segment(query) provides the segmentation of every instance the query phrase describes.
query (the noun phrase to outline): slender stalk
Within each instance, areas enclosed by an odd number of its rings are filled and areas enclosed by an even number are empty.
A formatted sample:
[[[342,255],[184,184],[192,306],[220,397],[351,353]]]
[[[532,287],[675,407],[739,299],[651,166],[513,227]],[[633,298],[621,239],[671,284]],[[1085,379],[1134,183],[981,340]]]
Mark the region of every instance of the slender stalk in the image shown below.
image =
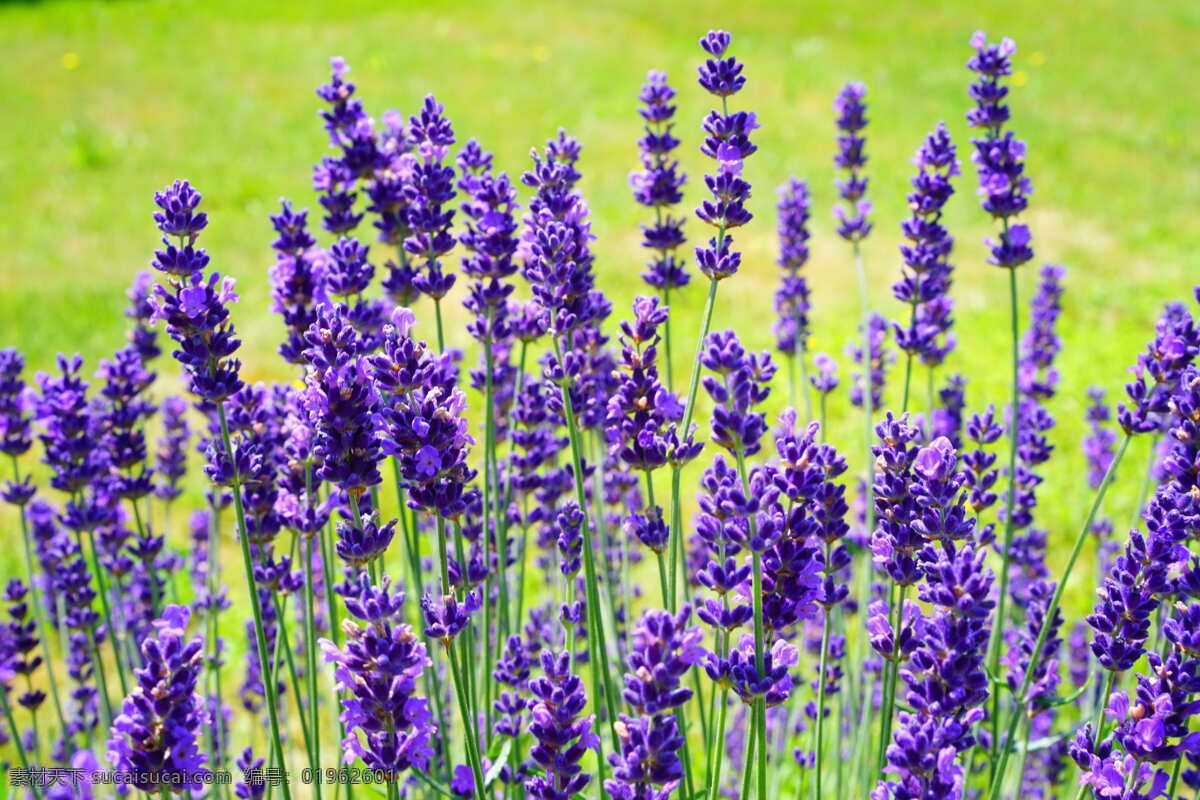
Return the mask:
[[[1005,531],[1001,553],[1001,568],[999,572],[999,587],[996,610],[989,651],[989,669],[993,675],[999,674],[1000,651],[1004,640],[1004,631],[1007,621],[1007,608],[1010,559],[1015,526],[1013,515],[1016,496],[1016,466],[1020,400],[1019,375],[1019,315],[1016,272],[1015,268],[1009,268],[1011,339],[1012,401],[1011,399],[1008,475],[1008,488],[1006,498]],[[993,733],[998,725],[1001,711],[999,692],[993,692],[992,709]],[[999,744],[993,736],[993,755]],[[1003,235],[1007,236],[1008,224],[1005,219]],[[993,756],[992,764],[997,763]]]
[[[440,303],[440,298],[434,298],[435,311],[436,333],[439,353],[445,353],[444,329]]]
[[[901,413],[906,413],[909,407],[910,389],[913,365],[913,353],[911,350],[906,352],[905,377],[902,404]],[[910,331],[915,324],[917,302],[913,302],[911,306],[910,323]],[[926,423],[931,426],[932,422],[932,416]]]
[[[692,366],[692,370],[682,423],[677,430],[681,440],[687,437],[694,414],[701,369],[700,358],[711,324],[719,280],[711,279],[703,313],[695,360]],[[677,580],[677,565],[682,553],[681,541],[682,533],[682,509],[680,501],[681,466],[672,466],[672,489],[669,533],[671,602],[669,609],[673,614],[678,609]],[[719,248],[724,237],[724,227],[718,229],[717,243]]]
[[[1122,443],[1099,486],[1088,516],[1076,538],[1062,574],[1057,583],[1044,617],[1047,621],[1052,620],[1059,608],[1062,596],[1084,543],[1087,539],[1097,511],[1132,438],[1127,432]],[[999,758],[991,778],[987,800],[998,800],[1005,769],[1013,744],[1013,738],[1020,715],[1014,712],[1009,719],[1007,733],[1003,746],[999,748]],[[1021,707],[1029,690],[1051,626],[1043,623],[1030,656],[1029,663],[1017,694],[1017,707]]]
[[[464,729],[464,740],[467,758],[473,776],[475,787],[475,797],[481,798],[486,797],[480,753],[476,736],[475,722],[472,718],[464,684],[464,673],[455,654],[454,641],[444,642],[450,665],[455,691],[457,695]]]
[[[227,421],[223,403],[216,403],[225,455],[234,466],[232,482],[232,489],[239,540],[242,553],[245,578],[250,598],[255,630],[255,639],[260,663],[265,669],[269,663],[260,601],[253,576],[253,568],[244,509],[241,494],[241,482],[234,455]],[[281,763],[286,762],[281,739],[274,681],[269,677],[264,683],[272,743],[279,755]],[[281,786],[285,800],[290,800],[291,794],[288,782],[284,781]]]
[[[91,565],[97,581],[98,593],[101,599],[101,607],[110,645],[112,650],[123,696],[127,696],[129,692],[125,672],[124,661],[121,656],[116,629],[113,624],[113,619],[109,602],[107,582],[105,578],[105,571],[99,560],[98,553],[96,549],[93,529],[89,527],[84,530],[87,541]],[[80,545],[82,550],[83,544],[81,540]]]
[[[26,751],[23,744],[19,729],[16,724],[9,699],[9,689],[5,686],[0,686],[0,702],[2,702],[4,715],[22,766],[25,770],[26,775],[30,775],[30,765]],[[28,783],[29,789],[35,800],[39,800],[38,781],[31,777]]]
[[[822,789],[823,743],[826,696],[827,669],[830,640],[830,611],[829,607],[823,607],[823,626],[819,661],[817,715],[815,726],[815,739],[814,756],[815,800],[823,800]],[[826,541],[825,545],[826,555],[826,563],[829,563],[830,544]]]
[[[749,712],[751,717],[743,761],[743,775],[741,793],[738,797],[742,800],[749,800],[751,787],[756,748],[759,744],[758,706],[756,702],[751,707]],[[767,800],[761,797],[757,800]]]
[[[312,740],[307,718],[304,712],[301,687],[291,646],[288,639],[283,607],[280,603],[278,594],[273,592],[272,601],[275,607],[276,614],[280,621],[278,628],[277,650],[282,650],[285,658],[293,694],[294,694],[297,708],[297,715],[300,721],[302,734],[305,746],[311,765],[315,764]]]
[[[907,586],[900,586],[898,593],[898,601],[894,609],[895,619],[893,626],[894,639],[891,658],[885,666],[886,679],[884,692],[878,752],[878,766],[880,770],[885,766],[887,745],[890,740],[894,713],[896,687],[898,682],[899,651],[901,630],[903,623],[903,609],[907,592]]]
[[[310,713],[309,727],[311,738],[311,766],[315,775],[321,775],[320,738],[320,728],[318,721],[319,696],[317,675],[318,669],[316,647],[313,577],[312,573],[313,549],[313,536],[309,534],[304,537],[305,564],[304,569],[304,589],[305,647]],[[317,780],[315,792],[318,800],[322,797],[321,780]],[[298,710],[303,721],[304,710],[300,708],[298,703]]]
[[[595,679],[603,688],[602,694],[613,750],[618,749],[619,745],[612,722],[616,720],[615,712],[617,704],[611,684],[612,679],[601,617],[590,517],[585,511],[583,515],[582,533],[583,537],[583,558],[586,581],[589,661]],[[563,384],[561,391],[567,422],[577,500],[582,511],[587,508],[583,479],[582,455],[578,428],[568,385]],[[556,337],[552,337],[557,361],[562,364],[561,345]],[[599,755],[601,779],[602,785],[605,766],[602,751]]]
[[[811,422],[814,418],[812,398],[812,393],[813,389],[810,382],[807,364],[807,352],[806,345],[802,346],[798,344],[796,353],[793,355],[792,360],[798,362],[800,367],[801,389],[804,398],[807,421]],[[825,427],[822,422],[822,429]]]
[[[53,700],[61,734],[66,737],[67,727],[55,676],[54,660],[51,655],[45,610],[37,582],[28,523],[24,507],[18,507],[22,537],[22,541],[30,593],[30,601],[33,607],[34,615],[37,624],[41,647],[51,696]],[[12,460],[14,481],[20,483],[20,477],[17,459],[13,455]]]

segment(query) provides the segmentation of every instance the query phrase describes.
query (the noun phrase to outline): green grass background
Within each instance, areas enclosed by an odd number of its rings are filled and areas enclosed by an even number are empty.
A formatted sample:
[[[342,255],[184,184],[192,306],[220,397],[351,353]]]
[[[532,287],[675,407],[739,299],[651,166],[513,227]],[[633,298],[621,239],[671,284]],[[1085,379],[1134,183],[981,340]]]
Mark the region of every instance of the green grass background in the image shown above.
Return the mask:
[[[1017,39],[1012,126],[1030,143],[1028,169],[1036,187],[1029,215],[1038,261],[1021,272],[1022,305],[1034,289],[1037,264],[1047,260],[1067,265],[1060,395],[1049,406],[1059,421],[1039,515],[1059,554],[1087,510],[1080,439],[1085,388],[1092,383],[1117,391],[1164,301],[1190,298],[1199,248],[1200,155],[1194,46],[1200,31],[1200,5],[1184,0],[1137,5],[1109,0],[1049,6],[1036,0],[957,3],[804,2],[372,3],[351,0],[330,4],[218,2],[11,3],[0,7],[0,82],[5,100],[0,129],[0,345],[21,347],[34,370],[50,367],[55,351],[81,351],[91,366],[122,343],[124,290],[158,241],[150,218],[152,192],[177,177],[187,177],[202,190],[212,223],[203,238],[216,267],[236,277],[243,297],[235,312],[248,377],[271,379],[290,375],[274,353],[283,325],[268,311],[269,215],[282,195],[313,207],[308,169],[326,151],[313,88],[326,79],[328,56],[344,55],[372,115],[394,107],[408,114],[428,91],[444,102],[461,140],[475,136],[513,173],[526,168],[528,152],[562,126],[584,143],[581,186],[593,208],[598,276],[622,316],[641,285],[637,224],[648,216],[630,200],[626,173],[636,165],[636,96],[647,69],[665,69],[680,92],[678,122],[690,206],[702,190],[698,126],[711,101],[694,82],[698,36],[711,26],[730,29],[749,82],[735,104],[760,114],[759,151],[747,165],[756,220],[737,234],[746,255],[741,273],[721,286],[714,326],[734,326],[754,348],[769,347],[774,267],[774,188],[792,173],[810,179],[813,191],[813,346],[839,358],[856,325],[858,302],[848,248],[832,235],[832,97],[845,80],[860,79],[869,85],[868,153],[876,228],[866,248],[872,304],[890,317],[900,312],[888,289],[898,270],[897,246],[912,153],[937,120],[945,120],[967,160],[967,39],[978,28]],[[955,300],[960,344],[950,367],[968,375],[970,409],[1007,398],[1008,300],[1004,273],[987,266],[981,239],[993,229],[974,198],[974,174],[967,164],[946,219],[957,239]],[[686,376],[703,289],[699,282],[676,300],[676,371]],[[860,426],[840,393],[830,437],[860,465]],[[1129,514],[1145,451],[1135,448],[1110,505],[1121,529]],[[1070,591],[1074,604],[1086,602],[1091,584],[1078,580]],[[466,334],[455,326],[450,341],[465,345]],[[896,368],[888,399],[899,399]]]

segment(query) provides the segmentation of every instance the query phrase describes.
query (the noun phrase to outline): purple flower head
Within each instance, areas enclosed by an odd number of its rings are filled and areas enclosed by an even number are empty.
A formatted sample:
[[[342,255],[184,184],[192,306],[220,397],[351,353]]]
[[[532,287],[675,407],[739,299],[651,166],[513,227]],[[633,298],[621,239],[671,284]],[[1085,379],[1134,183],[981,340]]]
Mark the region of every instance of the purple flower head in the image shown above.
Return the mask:
[[[79,355],[69,358],[60,354],[57,358],[59,375],[55,376],[40,372],[36,377],[40,392],[35,401],[35,417],[44,429],[39,436],[44,449],[43,461],[51,470],[50,486],[66,493],[73,493],[95,483],[108,469],[106,450],[95,447],[92,438],[96,423],[94,411],[88,401],[88,384],[79,377],[83,362]]]
[[[1089,403],[1086,414],[1090,432],[1082,440],[1082,447],[1088,467],[1088,483],[1092,489],[1098,488],[1113,461],[1116,442],[1116,432],[1105,426],[1112,420],[1112,411],[1105,401],[1105,391],[1099,387],[1090,387],[1087,392]]]
[[[144,270],[137,273],[130,289],[125,292],[130,304],[125,311],[125,316],[133,322],[133,326],[128,335],[130,343],[136,350],[143,361],[148,362],[162,354],[157,344],[157,336],[152,323],[153,309],[150,299],[152,291],[153,279],[150,272]]]
[[[716,229],[716,234],[706,245],[695,248],[697,263],[701,271],[712,280],[720,280],[735,275],[740,264],[741,253],[731,250],[732,238],[727,234],[730,229],[744,225],[753,218],[744,205],[750,196],[750,184],[740,177],[744,160],[757,150],[748,137],[759,125],[755,113],[742,111],[728,112],[727,100],[744,86],[743,64],[731,56],[723,57],[730,39],[729,33],[713,32],[700,41],[702,46],[712,57],[699,67],[699,84],[722,101],[722,109],[710,111],[703,124],[705,136],[701,151],[716,162],[714,172],[705,176],[705,184],[712,198],[703,200],[695,212],[699,218]]]
[[[361,353],[357,334],[347,318],[345,305],[322,310],[305,335],[308,346],[304,354],[309,363],[304,403],[313,427],[312,451],[317,464],[316,476],[358,496],[381,481],[378,464],[382,457],[377,422],[380,400],[375,384],[371,379],[368,357]]]
[[[622,715],[614,725],[619,741],[619,751],[609,754],[608,759],[613,768],[613,778],[605,782],[605,792],[615,800],[641,800],[645,798],[666,798],[677,788],[683,775],[683,766],[678,754],[684,743],[675,716],[663,715],[631,718]]]
[[[640,715],[653,716],[666,712],[687,702],[692,697],[692,690],[681,685],[682,678],[693,665],[700,662],[704,654],[701,644],[703,633],[699,627],[686,627],[691,615],[690,607],[685,605],[678,614],[672,615],[664,611],[653,609],[647,611],[635,626],[622,695],[625,701]]]
[[[737,93],[745,85],[745,79],[741,74],[744,65],[731,56],[726,59],[725,54],[733,38],[728,32],[717,30],[708,32],[700,41],[701,48],[711,56],[698,68],[699,76],[698,81],[701,86],[712,94],[721,97],[727,97]]]
[[[510,335],[508,300],[515,287],[507,281],[519,268],[514,259],[518,243],[516,190],[505,173],[493,174],[490,170],[490,154],[483,152],[472,139],[457,160],[463,176],[459,184],[468,198],[459,206],[466,221],[465,230],[458,239],[467,252],[462,261],[463,272],[473,280],[464,306],[475,316],[468,326],[468,332],[479,341],[502,341]]]
[[[163,399],[162,409],[163,435],[157,442],[156,463],[156,471],[160,480],[154,491],[158,498],[167,502],[171,502],[182,494],[182,489],[179,484],[186,474],[186,451],[191,435],[191,429],[186,417],[187,403],[183,398],[176,396],[169,396]]]
[[[303,364],[304,334],[316,319],[316,306],[325,285],[326,260],[317,258],[314,238],[307,231],[307,211],[294,211],[290,203],[284,199],[280,214],[269,217],[279,237],[271,244],[276,251],[276,261],[269,273],[273,311],[281,315],[288,331],[287,338],[279,347],[279,354],[290,363]]]
[[[454,168],[445,163],[449,146],[455,142],[454,133],[449,121],[444,115],[444,107],[431,94],[425,98],[421,111],[409,119],[410,134],[416,143],[416,160],[412,169],[407,220],[411,233],[404,243],[405,252],[424,259],[424,270],[416,275],[412,283],[418,291],[435,299],[443,298],[455,282],[455,275],[442,273],[441,259],[453,248],[455,240],[450,231],[455,211],[448,207],[455,197]]]
[[[199,192],[193,189],[186,180],[176,180],[172,185],[154,195],[154,202],[160,209],[153,214],[154,221],[164,235],[193,240],[207,225],[207,214],[196,211],[202,198]]]
[[[185,639],[189,610],[182,606],[168,606],[154,625],[156,634],[141,643],[143,666],[136,673],[136,685],[122,703],[121,713],[113,720],[107,760],[119,771],[137,776],[131,786],[152,794],[167,786],[172,791],[201,789],[199,777],[203,772],[206,759],[199,746],[199,731],[210,722],[201,697],[195,690],[203,656],[203,640],[197,636],[189,642]]]
[[[163,210],[154,216],[164,235],[167,251],[157,253],[153,266],[167,274],[166,285],[155,286],[155,296],[149,301],[152,308],[151,322],[164,321],[169,335],[176,341],[178,348],[173,354],[189,375],[191,391],[209,402],[220,402],[240,389],[242,384],[238,376],[240,362],[233,356],[240,344],[229,318],[228,305],[238,299],[232,278],[223,278],[216,271],[205,277],[203,272],[209,257],[192,249],[196,238],[207,222],[206,215],[193,213],[201,197],[186,181],[177,181],[170,188],[155,195],[156,204]],[[179,237],[179,249],[169,243],[169,236]]]
[[[775,295],[775,307],[778,317],[773,329],[776,336],[777,349],[785,355],[805,350],[810,335],[808,314],[809,308],[809,291],[806,280],[799,272],[809,258],[808,242],[809,238],[810,197],[807,182],[792,177],[788,183],[779,188],[778,219],[779,256],[778,263],[783,271],[781,284]]]
[[[913,160],[919,170],[911,182],[914,190],[907,196],[911,215],[901,226],[906,242],[900,249],[905,268],[900,280],[893,285],[893,293],[897,300],[911,307],[908,319],[893,323],[898,348],[919,358],[930,367],[940,365],[955,345],[954,338],[950,333],[952,301],[948,295],[953,270],[949,260],[954,241],[941,222],[943,205],[954,192],[950,179],[959,173],[956,151],[943,122],[927,138]]]
[[[326,638],[319,641],[326,662],[336,664],[335,679],[343,698],[341,719],[346,728],[346,737],[342,743],[347,763],[361,757],[368,768],[401,771],[411,766],[423,770],[435,753],[430,742],[436,731],[425,699],[415,695],[416,686],[425,668],[431,665],[424,646],[408,625],[402,622],[402,592],[390,592],[386,576],[381,587],[365,589],[355,606],[347,602],[347,609],[366,624],[361,626],[348,621],[342,626],[347,638],[341,651]]]
[[[845,85],[836,97],[833,105],[837,118],[836,123],[840,133],[838,140],[838,150],[833,159],[835,167],[846,172],[846,176],[835,181],[843,203],[834,208],[835,217],[839,220],[838,234],[848,241],[861,241],[870,233],[872,226],[868,218],[872,209],[870,203],[864,199],[869,180],[861,173],[867,162],[865,151],[865,138],[861,134],[867,124],[865,99],[866,87],[863,83],[853,82]]]
[[[644,225],[642,246],[654,252],[642,276],[648,285],[661,291],[667,291],[687,285],[689,278],[684,262],[674,252],[686,241],[682,229],[685,220],[671,216],[671,209],[682,201],[681,189],[687,179],[671,154],[680,143],[673,133],[673,120],[676,109],[672,102],[676,93],[668,84],[666,74],[660,71],[650,71],[639,96],[642,105],[639,112],[645,123],[644,133],[638,142],[642,169],[630,173],[630,183],[636,202],[657,210],[654,224]]]
[[[554,527],[556,532],[555,541],[560,557],[560,572],[569,578],[578,574],[581,566],[584,515],[577,502],[569,499],[555,516]]]
[[[1041,270],[1041,280],[1037,293],[1031,302],[1031,326],[1022,339],[1019,369],[1019,386],[1022,393],[1037,400],[1049,399],[1056,392],[1059,376],[1053,362],[1061,349],[1061,341],[1054,329],[1061,313],[1062,279],[1065,275],[1065,268],[1047,263]]]
[[[363,513],[359,519],[346,518],[337,523],[336,532],[335,553],[349,566],[360,569],[364,568],[373,561],[383,556],[394,537],[395,518],[380,526],[376,512]]]
[[[523,262],[523,276],[530,282],[533,299],[540,315],[546,317],[551,334],[561,336],[598,318],[603,310],[597,303],[589,242],[594,238],[590,230],[589,209],[575,185],[580,176],[575,166],[579,151],[578,143],[560,130],[558,140],[550,140],[542,153],[532,152],[533,168],[522,175],[522,183],[536,191],[523,220],[524,227],[518,252]]]
[[[815,371],[810,377],[810,382],[819,394],[828,396],[839,384],[837,373],[837,363],[825,353],[815,353],[813,360]]]
[[[1156,326],[1156,335],[1131,369],[1134,378],[1125,387],[1129,402],[1121,404],[1118,409],[1118,420],[1123,430],[1129,433],[1143,433],[1157,430],[1160,426],[1160,417],[1169,410],[1169,401],[1179,382],[1182,372],[1200,352],[1200,334],[1191,315],[1181,306],[1171,304],[1165,309]]]
[[[621,323],[621,360],[624,374],[615,392],[607,401],[605,431],[611,455],[619,457],[629,468],[650,471],[665,465],[673,452],[680,448],[675,426],[684,414],[679,398],[660,383],[657,363],[658,349],[661,340],[657,330],[668,319],[669,309],[661,305],[657,297],[637,297],[633,304],[634,320]]]
[[[988,44],[982,32],[977,32],[970,41],[977,53],[967,64],[978,77],[970,88],[970,95],[977,105],[966,116],[972,126],[983,130],[984,136],[972,140],[974,151],[972,159],[976,166],[983,209],[1004,223],[1004,229],[996,242],[988,241],[992,253],[989,263],[1005,268],[1016,268],[1033,257],[1028,228],[1023,225],[1009,225],[1008,219],[1026,210],[1033,185],[1024,173],[1026,145],[1010,131],[1001,131],[1011,114],[1004,102],[1009,90],[1000,80],[1011,73],[1010,58],[1016,47],[1007,39],[999,45]]]
[[[24,366],[24,359],[20,352],[14,348],[0,349],[0,452],[12,458],[19,456],[28,451],[32,445],[30,409],[30,399],[26,385],[22,377]]]
[[[703,385],[715,404],[712,419],[713,442],[732,453],[740,453],[745,456],[754,455],[761,447],[761,440],[767,429],[764,413],[753,410],[764,402],[770,393],[769,383],[776,369],[767,352],[756,354],[746,352],[733,330],[710,333],[700,356],[700,364],[715,374],[703,377]]]
[[[426,626],[424,633],[432,639],[441,641],[444,645],[449,646],[451,642],[467,625],[473,612],[480,608],[481,602],[478,593],[468,591],[462,603],[451,593],[437,599],[427,593],[420,600]]]
[[[867,337],[869,349],[866,360],[871,394],[871,408],[880,408],[882,404],[882,393],[885,385],[887,368],[895,356],[887,350],[886,343],[889,325],[881,315],[872,312],[867,321]],[[851,404],[860,408],[864,400],[864,384],[863,371],[852,375],[853,382],[850,389]],[[861,336],[847,347],[847,353],[858,366],[863,370],[864,356]]]
[[[567,800],[584,789],[590,781],[590,776],[582,771],[581,762],[588,749],[596,749],[600,743],[592,729],[593,716],[582,716],[587,700],[582,681],[570,671],[570,660],[567,654],[545,651],[540,658],[543,674],[530,681],[529,689],[535,700],[528,729],[536,741],[530,749],[529,756],[544,772],[525,781],[524,787],[529,796],[541,800]]]

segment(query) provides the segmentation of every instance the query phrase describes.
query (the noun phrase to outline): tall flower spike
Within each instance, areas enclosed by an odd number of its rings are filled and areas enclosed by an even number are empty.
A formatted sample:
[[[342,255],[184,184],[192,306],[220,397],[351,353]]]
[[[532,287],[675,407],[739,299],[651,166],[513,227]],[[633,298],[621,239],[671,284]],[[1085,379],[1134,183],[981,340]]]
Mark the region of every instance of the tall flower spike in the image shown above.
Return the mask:
[[[913,160],[918,172],[911,182],[913,190],[907,197],[911,215],[901,226],[906,242],[900,249],[904,264],[903,276],[892,288],[895,298],[910,307],[909,319],[893,323],[898,348],[931,367],[940,365],[956,344],[950,331],[952,302],[949,296],[952,269],[949,260],[954,241],[941,222],[943,206],[954,192],[951,179],[959,173],[956,151],[944,123],[940,124],[926,139]]]
[[[653,209],[656,215],[654,223],[642,226],[642,246],[654,254],[641,276],[648,285],[664,294],[687,285],[690,277],[682,260],[677,257],[675,250],[686,242],[683,232],[684,219],[671,216],[671,209],[682,201],[681,189],[686,179],[672,153],[680,143],[672,131],[676,106],[672,103],[677,93],[667,82],[666,72],[650,71],[638,97],[642,104],[638,111],[645,123],[643,136],[638,141],[642,168],[631,173],[629,178],[634,198],[640,204]]]
[[[971,45],[977,52],[966,64],[978,77],[970,87],[970,94],[977,106],[967,113],[968,124],[983,131],[983,136],[972,140],[975,149],[972,159],[976,166],[983,209],[1003,223],[1003,229],[997,241],[987,240],[992,252],[989,262],[998,267],[1014,269],[1033,258],[1030,229],[1024,224],[1010,224],[1009,219],[1026,210],[1033,185],[1024,173],[1026,146],[1012,132],[1001,130],[1011,115],[1006,102],[1009,89],[1000,82],[1012,72],[1011,58],[1016,49],[1014,42],[1007,38],[998,44],[989,44],[983,31],[978,31],[971,37]]]
[[[407,212],[407,220],[411,233],[404,243],[407,253],[424,259],[423,270],[414,277],[413,284],[416,289],[436,300],[443,298],[455,283],[455,275],[443,273],[441,259],[453,248],[455,240],[449,230],[456,211],[448,207],[455,195],[453,167],[445,164],[449,148],[455,141],[453,128],[444,114],[444,107],[430,95],[425,98],[421,111],[409,119],[409,132],[416,146],[416,160],[412,170],[410,203]]]
[[[750,134],[759,127],[756,114],[745,111],[728,112],[728,100],[744,87],[743,63],[725,54],[731,40],[731,35],[723,31],[711,31],[699,42],[710,57],[698,68],[700,85],[721,101],[721,110],[711,110],[703,123],[705,137],[700,151],[715,162],[715,172],[705,175],[705,184],[712,197],[702,201],[696,211],[697,217],[717,230],[715,236],[704,246],[697,247],[695,252],[699,269],[712,280],[721,280],[737,273],[742,255],[732,249],[733,239],[728,233],[732,229],[744,225],[753,218],[744,204],[750,198],[751,185],[741,178],[744,161],[758,149],[750,140]]]
[[[185,180],[178,180],[153,198],[160,210],[153,215],[163,236],[165,250],[157,252],[151,266],[166,274],[166,285],[157,285],[151,302],[153,307],[152,321],[164,321],[168,333],[179,345],[173,354],[189,375],[191,391],[208,402],[221,402],[243,386],[238,374],[241,362],[233,357],[240,345],[229,317],[228,305],[237,300],[233,279],[212,271],[206,278],[203,271],[209,260],[205,251],[194,247],[197,236],[207,225],[206,213],[196,211],[202,197]]]
[[[869,180],[861,173],[867,162],[865,151],[865,139],[861,134],[867,124],[865,99],[867,86],[859,82],[852,82],[845,85],[835,99],[833,108],[837,116],[836,124],[840,132],[838,139],[838,151],[833,158],[835,167],[845,172],[845,177],[835,181],[843,202],[835,206],[834,214],[839,224],[836,232],[843,238],[851,242],[864,240],[873,228],[868,216],[873,208],[865,198]]]
[[[114,719],[109,744],[108,761],[122,774],[134,776],[126,785],[154,794],[165,788],[171,792],[200,789],[206,758],[199,746],[200,732],[209,722],[203,699],[195,690],[203,657],[203,639],[198,636],[189,641],[185,639],[190,610],[182,606],[168,606],[154,624],[156,635],[143,641],[140,647],[144,666],[136,672],[137,684],[123,703],[120,715]]]
[[[336,664],[334,676],[339,689],[343,694],[341,719],[346,729],[346,737],[342,742],[347,763],[361,757],[368,768],[399,772],[409,768],[424,769],[434,755],[431,739],[436,733],[425,698],[415,696],[416,685],[424,670],[432,664],[419,637],[403,621],[404,592],[391,590],[389,578],[385,576],[380,587],[372,586],[365,573],[347,596],[346,608],[354,619],[342,622],[347,643],[339,650],[328,638],[319,641],[326,662]]]
[[[778,219],[779,256],[778,263],[782,271],[781,284],[775,295],[775,310],[778,316],[773,328],[776,339],[776,348],[789,358],[805,352],[810,334],[808,313],[810,294],[806,279],[799,273],[809,258],[809,239],[810,197],[807,182],[793,178],[779,188]]]
[[[310,366],[306,381],[305,404],[314,428],[313,451],[317,464],[316,476],[356,496],[360,496],[370,487],[381,482],[378,464],[382,457],[377,426],[379,396],[370,375],[368,357],[359,352],[360,346],[357,334],[345,316],[345,306],[323,308],[305,336],[308,348],[303,352]]]
[[[581,715],[588,701],[581,680],[569,670],[570,661],[568,654],[546,651],[539,657],[543,674],[530,681],[529,689],[535,700],[528,729],[536,741],[530,750],[530,757],[544,772],[525,781],[525,789],[529,796],[541,800],[567,800],[584,789],[590,781],[590,775],[582,771],[581,762],[587,750],[597,748],[599,743],[592,729],[594,717]]]

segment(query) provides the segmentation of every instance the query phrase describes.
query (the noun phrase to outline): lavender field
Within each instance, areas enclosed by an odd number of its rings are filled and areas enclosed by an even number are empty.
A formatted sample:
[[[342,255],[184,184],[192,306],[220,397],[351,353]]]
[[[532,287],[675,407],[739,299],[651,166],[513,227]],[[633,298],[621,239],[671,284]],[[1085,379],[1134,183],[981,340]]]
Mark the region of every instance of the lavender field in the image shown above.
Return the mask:
[[[151,4],[0,7],[13,51],[8,82],[25,110],[0,126],[0,213],[9,243],[0,274],[0,398],[5,598],[0,614],[0,748],[10,797],[190,797],[814,798],[1186,798],[1200,790],[1200,562],[1189,549],[1200,534],[1200,333],[1194,320],[1196,145],[1185,135],[1198,113],[1171,55],[1200,21],[1187,7],[1103,19],[1046,19],[1038,9],[930,9],[928,21],[820,7],[805,21],[764,9],[712,10],[713,30],[688,28],[694,11],[548,8],[521,27],[501,7],[269,12]],[[1111,70],[1129,35],[1154,46],[1133,68]]]

